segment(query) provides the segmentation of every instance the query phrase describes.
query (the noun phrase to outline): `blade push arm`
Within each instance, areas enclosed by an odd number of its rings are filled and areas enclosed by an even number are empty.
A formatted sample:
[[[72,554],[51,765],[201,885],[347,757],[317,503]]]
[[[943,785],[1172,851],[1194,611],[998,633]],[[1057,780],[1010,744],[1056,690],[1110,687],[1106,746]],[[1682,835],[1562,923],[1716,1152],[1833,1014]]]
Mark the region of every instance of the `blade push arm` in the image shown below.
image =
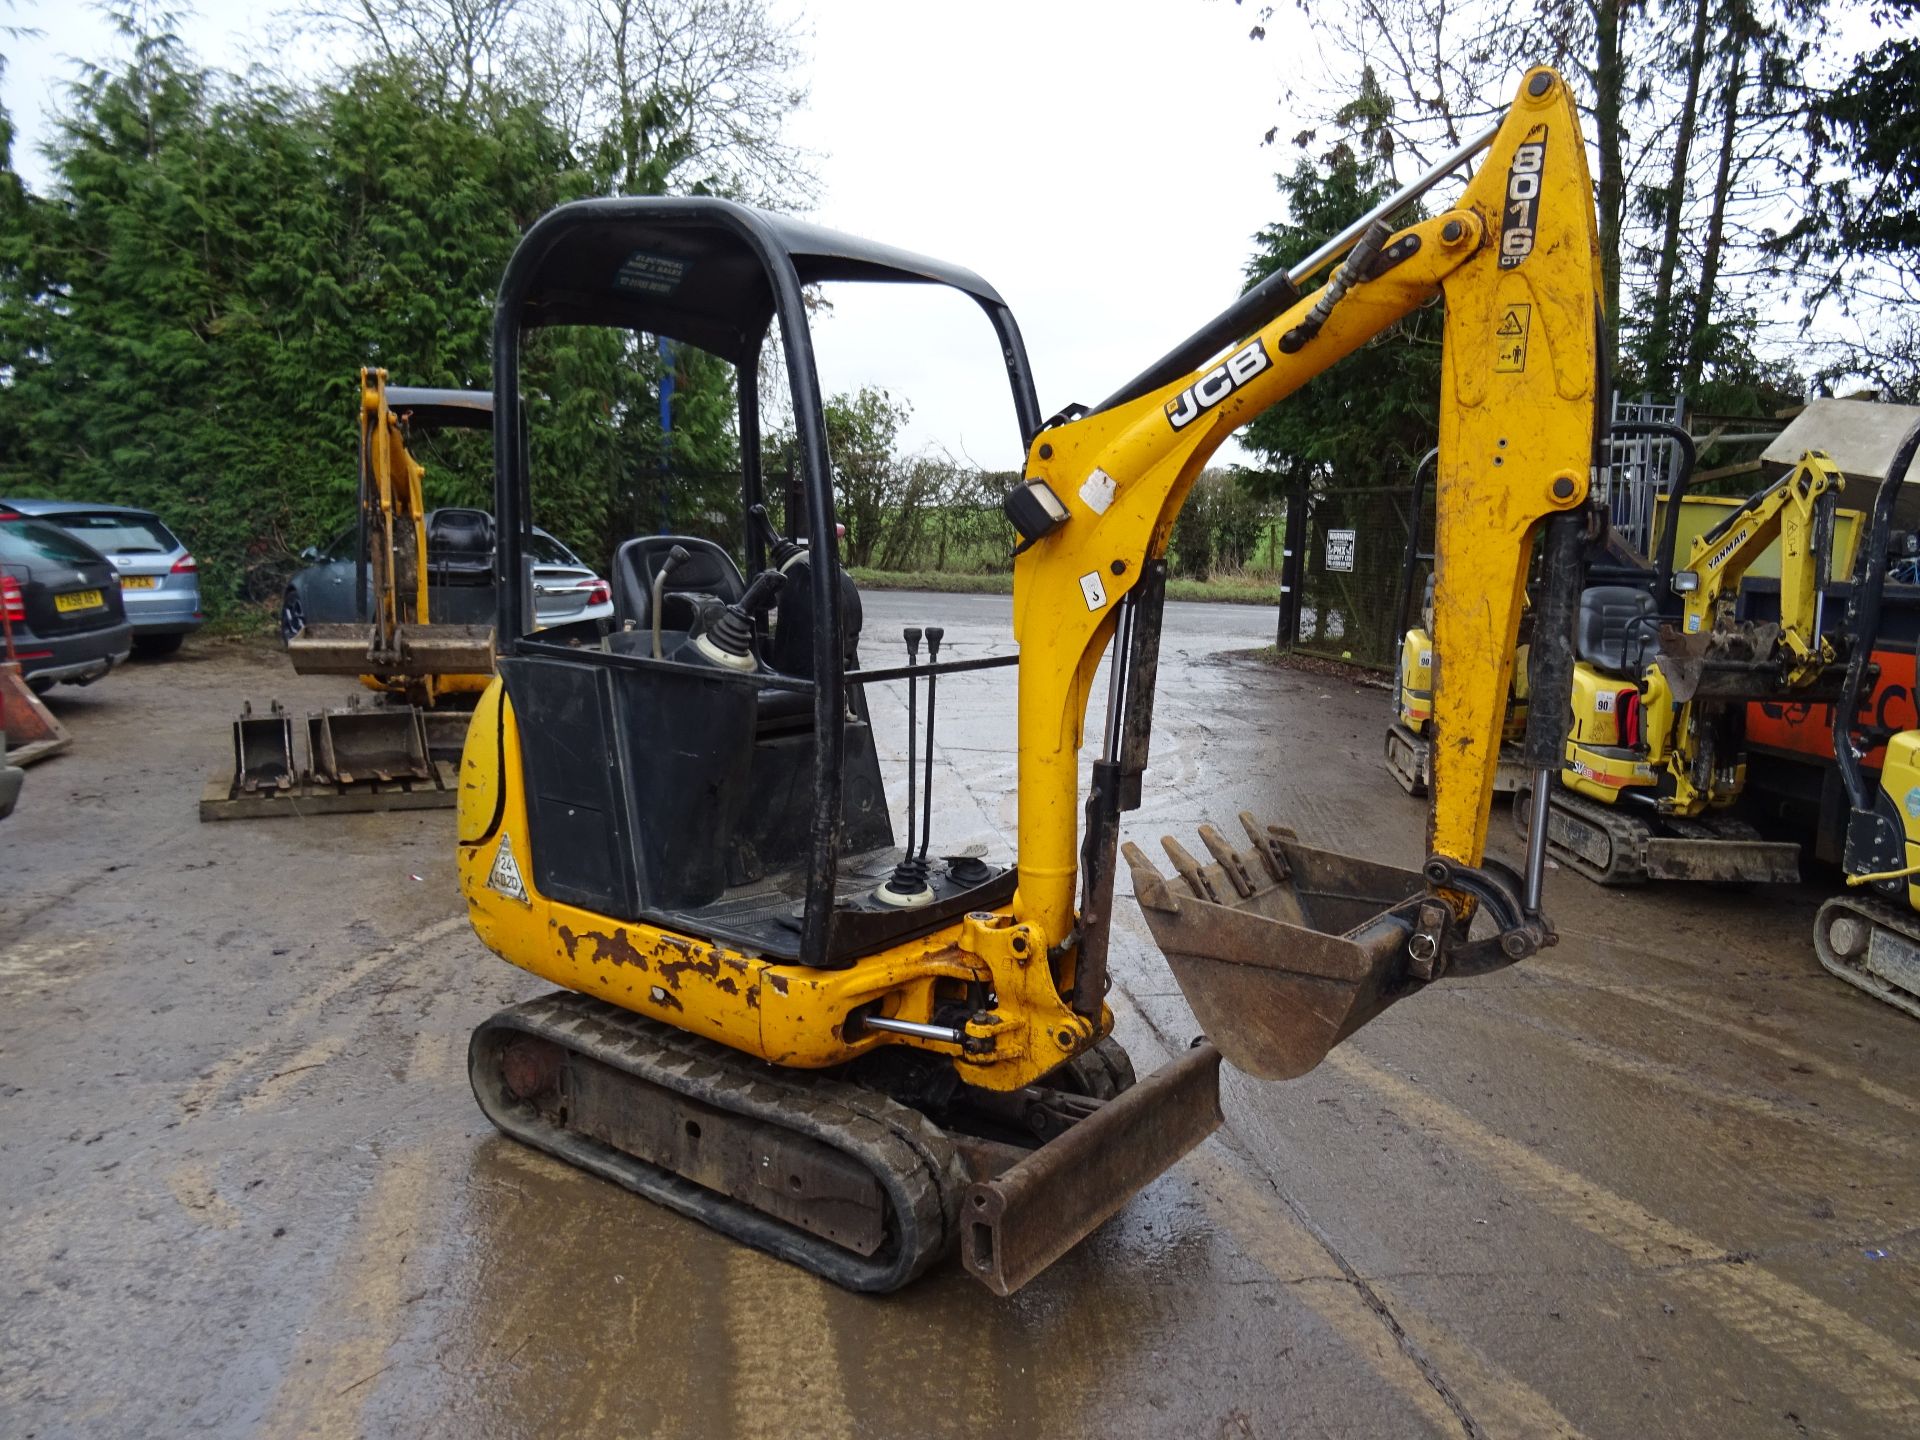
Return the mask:
[[[1435,745],[1431,852],[1466,866],[1480,863],[1532,534],[1546,517],[1576,511],[1587,498],[1597,400],[1598,250],[1590,183],[1576,113],[1559,76],[1543,68],[1527,75],[1474,180],[1452,209],[1393,235],[1373,228],[1325,284],[1214,358],[1135,397],[1036,436],[1025,471],[1029,487],[1044,486],[1065,516],[1015,563],[1015,630],[1021,646],[1018,912],[1058,944],[1073,931],[1079,751],[1090,684],[1114,630],[1120,601],[1165,550],[1178,512],[1202,467],[1227,436],[1420,306],[1444,294],[1447,310],[1437,501]]]

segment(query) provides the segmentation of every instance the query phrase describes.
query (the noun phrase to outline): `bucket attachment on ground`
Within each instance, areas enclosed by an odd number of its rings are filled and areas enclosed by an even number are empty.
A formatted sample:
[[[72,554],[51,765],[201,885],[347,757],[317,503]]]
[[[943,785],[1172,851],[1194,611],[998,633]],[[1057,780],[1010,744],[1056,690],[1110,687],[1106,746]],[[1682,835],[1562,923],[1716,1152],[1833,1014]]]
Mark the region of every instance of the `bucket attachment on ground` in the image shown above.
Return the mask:
[[[21,769],[58,753],[72,744],[72,736],[26,683],[19,662],[0,661],[0,723],[4,724],[7,764]]]
[[[485,676],[494,670],[493,626],[433,624],[398,626],[391,646],[381,646],[371,626],[360,624],[311,624],[289,642],[288,653],[296,674],[374,675],[384,677],[408,677],[469,674]]]
[[[350,785],[357,781],[436,780],[436,771],[429,754],[427,738],[420,712],[412,707],[361,708],[356,704],[342,710],[313,712],[307,717],[311,780],[317,784]]]
[[[1205,1033],[1236,1068],[1262,1079],[1293,1079],[1315,1068],[1331,1048],[1432,976],[1415,974],[1415,953],[1438,958],[1447,923],[1446,906],[1424,900],[1426,882],[1419,873],[1304,846],[1289,830],[1263,825],[1242,813],[1249,849],[1236,852],[1210,824],[1199,831],[1213,863],[1200,864],[1170,837],[1162,841],[1179,879],[1170,883],[1131,842],[1124,847],[1142,913]]]
[[[255,715],[250,702],[243,703],[242,711],[232,724],[235,759],[233,782],[236,793],[251,794],[289,789],[295,784],[296,776],[292,719],[278,700],[274,700],[267,715]]]

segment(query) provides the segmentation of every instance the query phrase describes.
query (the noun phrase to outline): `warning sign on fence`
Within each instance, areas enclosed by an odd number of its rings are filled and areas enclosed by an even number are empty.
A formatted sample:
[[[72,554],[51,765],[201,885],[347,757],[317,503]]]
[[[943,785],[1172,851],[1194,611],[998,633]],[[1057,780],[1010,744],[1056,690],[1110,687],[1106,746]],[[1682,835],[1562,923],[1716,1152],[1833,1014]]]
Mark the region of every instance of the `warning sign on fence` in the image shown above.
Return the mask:
[[[1329,529],[1326,533],[1325,570],[1352,573],[1355,567],[1356,532],[1353,528],[1341,529]]]

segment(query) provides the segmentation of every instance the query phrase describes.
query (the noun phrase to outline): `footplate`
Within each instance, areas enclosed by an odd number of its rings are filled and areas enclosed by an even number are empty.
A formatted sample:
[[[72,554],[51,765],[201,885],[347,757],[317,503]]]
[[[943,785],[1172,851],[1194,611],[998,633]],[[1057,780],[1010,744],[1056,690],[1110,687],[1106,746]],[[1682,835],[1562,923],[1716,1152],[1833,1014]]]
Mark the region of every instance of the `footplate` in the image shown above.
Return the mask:
[[[1134,844],[1123,847],[1144,917],[1207,1036],[1236,1068],[1262,1079],[1293,1079],[1315,1068],[1331,1048],[1422,983],[1409,969],[1409,947],[1426,882],[1419,873],[1303,846],[1289,830],[1263,825],[1242,813],[1250,850],[1238,853],[1209,825],[1199,832],[1214,862],[1203,866],[1170,838],[1162,842],[1182,884],[1170,883]]]
[[[967,1271],[1000,1297],[1009,1296],[1054,1263],[1223,1123],[1217,1088],[1221,1051],[1204,1041],[1100,1107],[992,1179],[970,1186],[963,1205],[962,1260]]]

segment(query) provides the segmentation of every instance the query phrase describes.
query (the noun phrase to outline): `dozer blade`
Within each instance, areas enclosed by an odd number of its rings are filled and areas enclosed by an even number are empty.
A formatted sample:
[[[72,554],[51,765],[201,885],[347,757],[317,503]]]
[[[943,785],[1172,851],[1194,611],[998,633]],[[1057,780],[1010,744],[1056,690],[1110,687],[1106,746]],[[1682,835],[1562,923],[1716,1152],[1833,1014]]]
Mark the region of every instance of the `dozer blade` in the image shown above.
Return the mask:
[[[291,717],[277,700],[271,703],[268,715],[255,715],[249,702],[243,703],[242,713],[232,723],[235,765],[230,793],[235,795],[286,790],[294,784],[296,768]]]
[[[1201,865],[1170,837],[1162,841],[1178,877],[1171,882],[1130,842],[1124,848],[1143,915],[1207,1036],[1237,1069],[1261,1079],[1291,1079],[1309,1072],[1336,1045],[1418,985],[1406,972],[1408,938],[1414,927],[1404,912],[1426,887],[1419,873],[1303,846],[1289,830],[1262,825],[1242,812],[1250,851],[1236,852],[1210,824],[1199,832],[1213,860]]]
[[[1220,1050],[1203,1041],[991,1179],[970,1185],[962,1205],[962,1258],[967,1271],[1000,1297],[1011,1295],[1066,1253],[1223,1123],[1218,1090]]]
[[[493,630],[491,626],[438,624],[400,626],[391,647],[378,647],[372,628],[358,624],[311,624],[289,642],[288,652],[296,673],[406,677],[440,675],[490,675],[494,669]]]
[[[412,707],[368,708],[351,707],[344,710],[313,712],[308,718],[310,774],[315,783],[345,785],[368,781],[391,782],[402,778],[437,782],[437,772],[430,759],[420,712]]]

